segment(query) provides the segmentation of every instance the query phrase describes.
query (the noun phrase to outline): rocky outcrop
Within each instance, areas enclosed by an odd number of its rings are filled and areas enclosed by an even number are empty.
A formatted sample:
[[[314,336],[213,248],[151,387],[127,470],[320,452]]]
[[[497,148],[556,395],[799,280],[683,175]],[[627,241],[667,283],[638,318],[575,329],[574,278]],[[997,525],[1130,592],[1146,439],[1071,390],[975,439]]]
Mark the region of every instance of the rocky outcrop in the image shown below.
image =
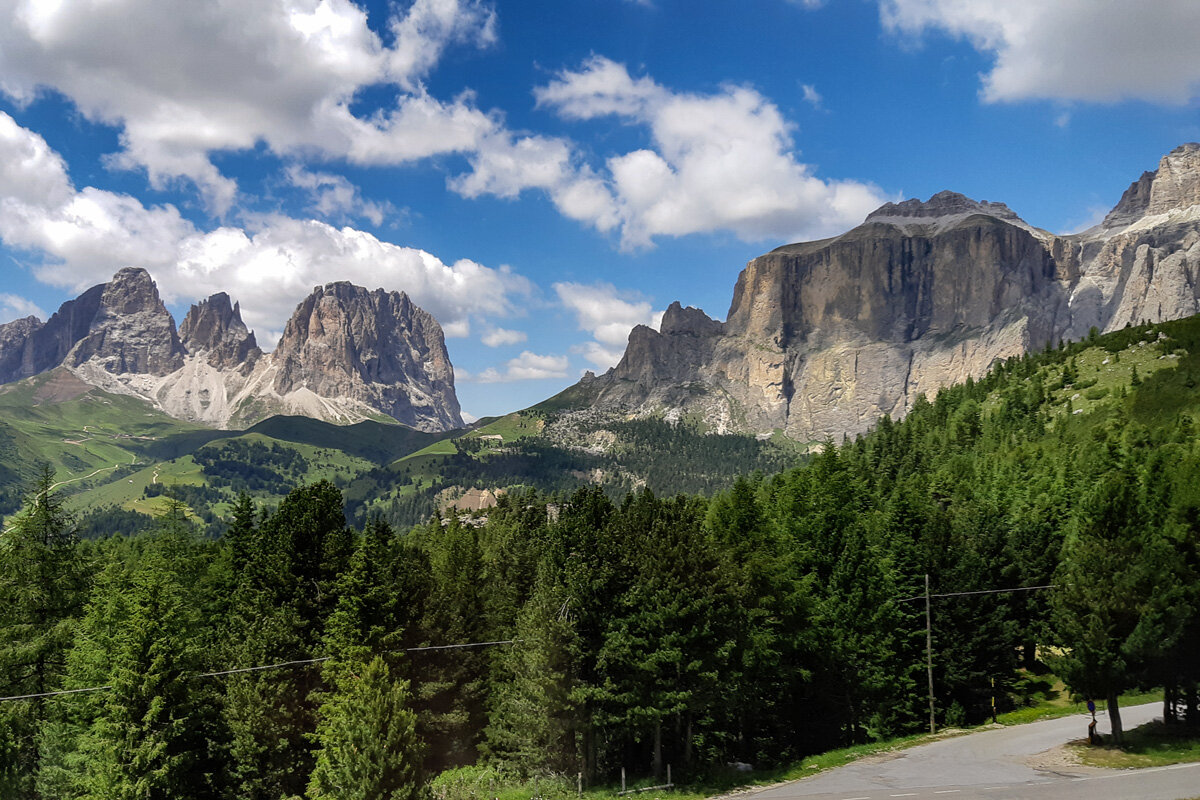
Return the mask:
[[[0,325],[0,382],[6,382],[34,374],[34,347],[33,334],[44,325],[37,317],[31,316]]]
[[[62,362],[69,367],[99,368],[111,374],[137,373],[158,376],[167,375],[183,366],[184,351],[177,334],[174,321],[160,298],[156,286],[148,273],[141,268],[126,268],[119,271],[109,283],[102,286],[97,309],[86,334],[73,345]],[[52,328],[55,322],[53,317],[45,328]]]
[[[1076,236],[1056,236],[1027,224],[1003,203],[980,202],[952,192],[885,205],[868,216],[864,224],[834,239],[788,245],[751,261],[739,277],[725,324],[710,319],[700,311],[672,305],[659,332],[641,326],[633,331],[624,357],[612,371],[579,384],[579,393],[601,407],[648,414],[693,412],[704,417],[712,429],[762,433],[777,429],[805,442],[864,431],[882,415],[902,416],[920,394],[933,395],[940,387],[984,374],[996,361],[1063,338],[1081,338],[1093,327],[1104,331],[1147,320],[1172,319],[1200,312],[1200,144],[1180,146],[1132,185],[1100,226]]]
[[[258,348],[253,331],[248,330],[241,318],[239,305],[231,302],[228,294],[220,292],[197,304],[192,305],[179,329],[179,335],[185,349],[192,355],[203,355],[209,365],[219,370],[236,370],[247,375],[263,352]]]
[[[143,269],[127,268],[118,272],[110,282],[93,287],[74,299],[63,304],[45,325],[31,317],[0,327],[0,382],[8,382],[40,373],[61,365],[116,374],[135,372],[160,376],[168,374],[182,366],[184,352],[170,314],[165,307],[149,274]]]
[[[300,414],[343,424],[388,417],[421,430],[440,431],[463,426],[441,326],[402,293],[366,290],[343,282],[320,287],[296,309],[274,354],[264,354],[241,319],[240,308],[221,292],[192,306],[178,332],[147,271],[130,267],[65,304],[45,324],[31,317],[0,326],[0,382],[9,382],[63,366],[90,385],[143,398],[174,417],[218,427],[245,427],[274,414]]]
[[[463,426],[454,386],[453,370],[446,350],[443,331],[434,318],[411,302],[403,292],[369,291],[344,281],[318,287],[299,305],[286,327],[272,358],[277,370],[271,387],[282,397],[304,389],[323,397],[347,398],[359,401],[419,430],[445,430]]]

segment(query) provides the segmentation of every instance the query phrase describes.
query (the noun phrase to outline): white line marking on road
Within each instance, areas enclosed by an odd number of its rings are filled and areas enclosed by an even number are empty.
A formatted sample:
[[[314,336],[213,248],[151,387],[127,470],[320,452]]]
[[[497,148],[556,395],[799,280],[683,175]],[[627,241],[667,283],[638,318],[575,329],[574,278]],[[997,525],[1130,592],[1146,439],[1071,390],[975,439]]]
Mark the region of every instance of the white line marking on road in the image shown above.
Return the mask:
[[[958,793],[962,790],[939,790],[934,792],[934,794],[941,794]]]
[[[870,796],[861,796],[863,797],[845,798],[842,800],[870,800]]]
[[[916,793],[903,793],[901,794],[896,794],[888,795],[891,797],[903,797],[916,796]]]

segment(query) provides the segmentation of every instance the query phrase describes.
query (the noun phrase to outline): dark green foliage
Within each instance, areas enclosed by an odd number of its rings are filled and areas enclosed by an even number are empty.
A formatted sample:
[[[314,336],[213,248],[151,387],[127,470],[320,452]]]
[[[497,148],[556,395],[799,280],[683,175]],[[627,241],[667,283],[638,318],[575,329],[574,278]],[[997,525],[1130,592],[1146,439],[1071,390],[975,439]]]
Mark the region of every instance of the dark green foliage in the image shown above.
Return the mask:
[[[176,501],[155,532],[79,543],[60,507],[33,503],[3,539],[13,568],[0,576],[0,661],[12,693],[36,686],[111,686],[109,690],[36,704],[0,706],[4,791],[21,796],[222,798],[417,797],[431,772],[480,760],[527,777],[583,773],[590,782],[671,770],[682,781],[738,760],[765,766],[833,747],[919,730],[927,725],[924,576],[936,596],[931,603],[936,723],[972,724],[1024,700],[1047,646],[1066,653],[1057,663],[1071,690],[1104,701],[1128,686],[1166,685],[1168,721],[1200,724],[1200,447],[1194,421],[1200,413],[1200,319],[1127,330],[998,364],[983,378],[917,400],[903,423],[884,418],[870,435],[825,447],[802,467],[734,479],[712,497],[624,490],[622,465],[666,471],[678,459],[673,480],[707,492],[709,478],[761,454],[747,443],[632,422],[620,435],[632,448],[594,462],[612,480],[580,489],[568,470],[570,452],[534,441],[506,452],[468,445],[442,462],[456,479],[525,477],[482,520],[432,514],[437,482],[414,461],[353,484],[351,505],[361,517],[374,487],[385,481],[422,481],[406,512],[425,508],[424,524],[401,530],[376,517],[350,529],[339,489],[325,482],[297,488],[270,512],[239,496],[218,543],[197,538]],[[60,607],[38,592],[42,567],[70,577],[93,556],[103,565],[82,615],[82,593]],[[282,476],[294,460],[267,447],[258,453]],[[214,679],[195,677],[207,669],[270,666]],[[40,684],[27,669],[41,657],[48,668]],[[1052,584],[1057,588],[1018,593],[985,592]]]
[[[65,510],[62,499],[51,489],[54,479],[48,468],[44,470],[26,500],[24,508],[0,538],[0,640],[0,695],[42,694],[63,688],[69,651],[86,596],[89,570],[75,535],[73,518]],[[40,796],[32,784],[44,755],[39,733],[52,714],[45,698],[0,706],[0,795],[34,798]]]
[[[318,747],[315,765],[308,788],[311,800],[417,800],[425,795],[420,774],[423,747],[416,733],[416,715],[409,706],[408,683],[393,679],[384,658],[377,656],[366,663],[349,662],[335,665],[336,681],[320,706],[315,738]]]
[[[152,516],[138,512],[117,508],[106,507],[81,514],[76,521],[76,533],[80,539],[94,539],[106,536],[131,536],[152,530],[157,524]]]

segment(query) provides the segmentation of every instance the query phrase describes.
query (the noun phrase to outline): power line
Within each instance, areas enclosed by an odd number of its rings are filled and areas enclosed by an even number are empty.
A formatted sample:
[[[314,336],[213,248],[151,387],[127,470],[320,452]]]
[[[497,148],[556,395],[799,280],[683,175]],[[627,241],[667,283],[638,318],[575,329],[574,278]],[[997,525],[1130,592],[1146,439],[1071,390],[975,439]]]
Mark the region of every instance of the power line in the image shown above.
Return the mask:
[[[935,594],[927,595],[931,599],[992,594],[1010,593],[1051,589],[1060,588],[1061,585],[1054,584],[1048,585],[987,590]],[[909,602],[926,598],[925,594],[915,596],[897,600],[896,602]]]
[[[192,675],[187,679],[209,678],[322,663],[333,659],[332,655],[308,659],[300,659],[270,664],[244,667]],[[385,651],[386,652],[419,652],[476,648],[514,644],[524,640],[504,640],[496,641],[425,646]],[[5,697],[0,697],[0,702],[4,702],[37,699],[113,690],[113,685],[100,686]]]

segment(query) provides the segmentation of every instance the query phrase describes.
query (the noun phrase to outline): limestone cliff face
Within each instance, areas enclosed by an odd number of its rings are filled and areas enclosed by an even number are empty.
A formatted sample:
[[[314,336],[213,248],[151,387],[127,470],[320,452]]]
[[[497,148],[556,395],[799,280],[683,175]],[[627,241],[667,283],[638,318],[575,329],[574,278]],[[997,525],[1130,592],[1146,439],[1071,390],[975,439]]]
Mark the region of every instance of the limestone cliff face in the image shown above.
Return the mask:
[[[197,304],[192,305],[179,329],[179,336],[188,353],[194,355],[204,354],[208,364],[219,370],[234,369],[246,374],[262,355],[262,351],[258,348],[254,333],[248,330],[241,318],[239,305],[231,302],[228,294],[220,292]]]
[[[581,384],[598,405],[644,413],[700,413],[713,429],[763,433],[777,428],[805,442],[864,431],[882,415],[902,416],[920,394],[932,395],[942,386],[982,375],[997,361],[1062,338],[1081,338],[1093,326],[1110,331],[1132,321],[1172,319],[1200,312],[1200,145],[1184,145],[1163,158],[1158,169],[1137,180],[1099,227],[1075,236],[1056,236],[1028,225],[1004,204],[975,201],[953,192],[884,205],[855,229],[832,239],[784,246],[750,262],[738,278],[726,323],[716,322],[695,309],[669,309],[660,332],[635,328],[622,362],[607,374]]]
[[[133,373],[161,376],[168,374],[182,367],[184,351],[177,334],[174,321],[159,296],[157,288],[149,274],[141,268],[126,268],[119,271],[109,283],[104,285],[99,300],[98,308],[86,334],[72,346],[62,362],[70,367],[91,366],[112,374]],[[53,317],[47,327],[54,325]]]
[[[1200,313],[1200,143],[1183,145],[1162,158],[1157,170],[1145,174],[1127,190],[1116,207],[1099,226],[1072,238],[1086,268],[1071,292],[1073,322],[1066,335],[1077,339],[1094,326],[1104,332],[1144,321],[1156,322]]]
[[[0,326],[0,382],[15,380],[27,375],[35,374],[33,366],[34,360],[34,350],[33,333],[44,325],[37,317],[29,316]]]
[[[146,270],[129,268],[63,305],[45,324],[31,317],[0,326],[0,382],[13,381],[63,366],[86,382],[106,390],[141,397],[174,417],[219,427],[244,427],[274,414],[302,414],[342,424],[389,416],[420,430],[439,431],[463,426],[453,383],[453,372],[438,323],[401,293],[366,290],[343,282],[317,288],[296,310],[275,353],[263,354],[228,295],[221,292],[192,306],[178,332]]]
[[[161,300],[155,285],[145,269],[127,268],[118,272],[110,282],[93,287],[74,300],[65,302],[45,325],[33,317],[0,326],[0,382],[7,382],[40,373],[61,365],[116,374],[134,372],[159,376],[166,375],[182,366],[184,351],[176,332],[174,322]]]
[[[463,426],[454,386],[453,370],[446,350],[443,331],[434,318],[411,302],[403,292],[369,291],[344,281],[318,287],[300,304],[289,321],[272,358],[277,371],[271,386],[282,397],[304,389],[320,396],[355,399],[417,429],[437,431]]]

